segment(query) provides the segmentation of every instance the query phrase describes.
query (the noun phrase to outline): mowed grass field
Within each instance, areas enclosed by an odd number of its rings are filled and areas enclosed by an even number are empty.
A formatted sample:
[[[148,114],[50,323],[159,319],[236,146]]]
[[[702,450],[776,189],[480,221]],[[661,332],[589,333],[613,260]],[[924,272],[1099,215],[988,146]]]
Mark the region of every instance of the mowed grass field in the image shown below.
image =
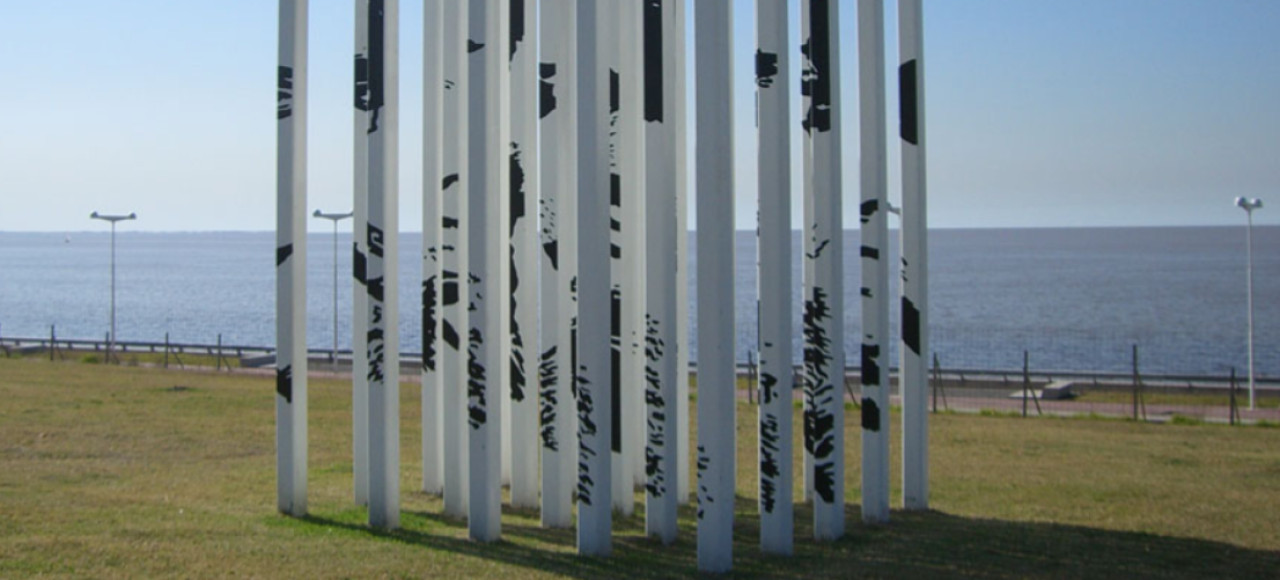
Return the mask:
[[[487,546],[468,541],[465,521],[443,518],[440,499],[417,491],[420,487],[419,395],[416,384],[402,388],[402,530],[384,533],[367,529],[363,510],[352,506],[350,388],[347,380],[310,380],[310,517],[282,517],[275,510],[274,376],[0,359],[0,576],[129,577],[587,577],[663,578],[696,574],[695,523],[692,507],[681,508],[681,537],[669,548],[643,537],[643,503],[632,518],[615,517],[614,556],[601,559],[574,555],[574,530],[542,530],[535,511],[505,511],[502,541]],[[859,431],[854,412],[846,412],[848,534],[839,542],[818,544],[808,539],[812,513],[797,505],[795,556],[766,558],[757,548],[755,409],[744,403],[738,407],[738,496],[733,577],[1087,577],[1092,578],[1243,577],[1274,578],[1280,575],[1280,429],[1207,425],[1159,425],[1089,419],[1031,419],[945,414],[931,416],[932,512],[893,512],[889,525],[866,526],[859,517]],[[896,414],[894,413],[894,505],[900,504]]]

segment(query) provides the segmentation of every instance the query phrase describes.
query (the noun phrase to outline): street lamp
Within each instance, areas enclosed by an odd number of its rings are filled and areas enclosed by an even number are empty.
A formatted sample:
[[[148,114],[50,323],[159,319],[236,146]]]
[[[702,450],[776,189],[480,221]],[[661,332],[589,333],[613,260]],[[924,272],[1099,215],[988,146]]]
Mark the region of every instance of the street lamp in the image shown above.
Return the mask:
[[[1248,336],[1247,340],[1249,383],[1249,410],[1255,410],[1255,389],[1253,332],[1253,271],[1252,248],[1252,212],[1263,207],[1263,201],[1257,198],[1250,199],[1243,197],[1235,197],[1235,205],[1245,210],[1247,214],[1247,297],[1248,321]]]
[[[110,222],[111,226],[111,293],[110,316],[110,332],[105,360],[109,361],[114,351],[114,346],[116,342],[116,288],[115,243],[116,223],[121,221],[137,219],[136,213],[131,213],[127,215],[106,215],[95,211],[90,215],[91,219],[97,219]]]
[[[353,212],[341,213],[325,213],[318,209],[313,212],[313,217],[331,220],[333,224],[333,254],[334,258],[333,271],[333,343],[331,358],[331,362],[336,364],[337,360],[338,326],[338,316],[337,312],[338,300],[337,286],[338,282],[338,221],[353,217]]]

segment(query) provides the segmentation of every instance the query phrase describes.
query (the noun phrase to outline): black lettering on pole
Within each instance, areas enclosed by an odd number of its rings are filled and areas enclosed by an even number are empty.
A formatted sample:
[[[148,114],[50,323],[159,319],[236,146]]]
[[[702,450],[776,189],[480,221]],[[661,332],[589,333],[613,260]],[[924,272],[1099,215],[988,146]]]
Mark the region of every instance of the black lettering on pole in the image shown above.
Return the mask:
[[[366,285],[367,267],[366,255],[360,251],[358,244],[353,243],[353,258],[352,262],[353,268],[353,276],[356,281],[362,285]]]
[[[881,386],[881,374],[878,362],[881,353],[879,345],[865,343],[861,345],[861,384],[865,386]]]
[[[877,404],[875,400],[868,397],[863,397],[861,407],[861,424],[863,429],[874,432],[879,432],[881,427],[880,418],[880,412]]]
[[[550,81],[556,74],[556,63],[540,63],[540,93],[539,98],[540,118],[544,118],[554,111],[557,103],[554,91],[554,84]]]
[[[902,64],[899,68],[900,106],[900,133],[902,139],[913,145],[918,145],[918,115],[919,109],[917,79],[917,61],[913,59]]]
[[[870,218],[879,210],[879,199],[871,199],[860,204],[860,223],[864,224],[869,223]]]
[[[755,57],[756,85],[761,88],[768,88],[773,85],[774,77],[779,73],[778,64],[778,54],[757,50]]]
[[[663,122],[663,71],[662,0],[645,0],[643,8],[643,68],[644,90],[644,119],[648,122]]]
[[[517,49],[517,45],[523,41],[525,33],[525,18],[526,13],[525,6],[525,0],[510,0],[509,10],[510,12],[509,35],[509,60],[513,60]]]
[[[921,334],[920,321],[920,315],[919,311],[911,300],[904,296],[901,298],[901,324],[903,341],[910,350],[917,355],[921,355],[920,334]]]
[[[828,0],[811,0],[809,22],[810,28],[808,41],[800,48],[805,58],[805,64],[801,74],[801,90],[803,96],[808,97],[809,103],[802,126],[807,133],[815,129],[820,132],[830,131],[832,124],[832,109],[831,64],[829,6]]]
[[[423,363],[426,370],[436,371],[437,337],[437,300],[436,277],[432,276],[422,284],[422,314],[423,336]]]
[[[613,452],[621,454],[622,448],[621,417],[621,383],[622,379],[621,356],[621,312],[622,306],[621,291],[615,288],[611,292],[611,421],[611,447]]]
[[[378,129],[378,115],[385,102],[385,78],[384,74],[385,56],[385,11],[384,0],[369,0],[368,29],[369,52],[368,59],[368,102],[366,110],[371,112],[368,133],[375,133]]]
[[[354,105],[357,110],[364,111],[370,111],[369,94],[369,58],[364,54],[356,54],[354,61]]]
[[[291,365],[289,365],[277,370],[276,390],[277,394],[283,397],[287,403],[292,403],[292,370]]]
[[[291,244],[286,244],[277,248],[276,257],[276,266],[279,267],[293,254],[293,244]]]
[[[278,66],[278,93],[277,118],[282,120],[291,116],[292,112],[293,92],[293,68],[288,66]]]
[[[383,231],[371,223],[367,224],[367,244],[371,255],[379,257],[383,257]]]

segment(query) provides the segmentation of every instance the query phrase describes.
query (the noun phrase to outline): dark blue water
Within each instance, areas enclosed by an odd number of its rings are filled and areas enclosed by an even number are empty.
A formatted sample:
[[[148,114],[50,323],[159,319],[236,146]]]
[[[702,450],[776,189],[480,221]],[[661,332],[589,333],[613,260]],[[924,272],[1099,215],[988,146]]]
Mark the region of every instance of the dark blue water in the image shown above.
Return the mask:
[[[1244,372],[1246,323],[1244,228],[1151,228],[938,230],[931,233],[930,251],[932,348],[946,368],[1021,368],[1023,350],[1030,352],[1032,366],[1039,369],[1125,371],[1130,368],[1132,344],[1139,344],[1142,369],[1155,373],[1226,373],[1232,366]],[[120,340],[160,341],[168,331],[173,341],[213,343],[220,332],[227,344],[269,345],[274,343],[274,233],[139,233],[118,235],[118,323]],[[43,338],[56,323],[60,338],[102,338],[109,327],[109,234],[101,233],[50,234],[46,233],[0,233],[0,335]],[[1280,227],[1258,227],[1254,230],[1256,355],[1260,376],[1280,377]],[[308,344],[314,348],[327,348],[332,342],[332,238],[326,233],[309,237]],[[736,248],[737,282],[737,348],[741,361],[756,347],[755,237],[751,232],[739,232]],[[421,262],[418,234],[407,234],[401,239],[401,333],[405,351],[415,349],[420,339],[417,305]],[[857,231],[846,235],[846,359],[854,364],[859,330]],[[349,235],[339,236],[339,346],[346,349],[350,330]],[[801,268],[797,259],[793,280],[799,284]],[[799,302],[793,313],[799,330]],[[798,233],[792,246],[799,253]],[[696,303],[689,314],[696,321]]]

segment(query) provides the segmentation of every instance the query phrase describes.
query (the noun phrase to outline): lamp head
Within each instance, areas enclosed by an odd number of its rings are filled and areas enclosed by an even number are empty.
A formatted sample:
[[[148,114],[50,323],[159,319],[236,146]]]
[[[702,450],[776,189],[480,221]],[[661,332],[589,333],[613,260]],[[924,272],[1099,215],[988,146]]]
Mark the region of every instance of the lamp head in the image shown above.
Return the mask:
[[[1255,209],[1259,209],[1263,207],[1263,201],[1259,198],[1247,198],[1240,196],[1235,198],[1235,205],[1250,213]]]

